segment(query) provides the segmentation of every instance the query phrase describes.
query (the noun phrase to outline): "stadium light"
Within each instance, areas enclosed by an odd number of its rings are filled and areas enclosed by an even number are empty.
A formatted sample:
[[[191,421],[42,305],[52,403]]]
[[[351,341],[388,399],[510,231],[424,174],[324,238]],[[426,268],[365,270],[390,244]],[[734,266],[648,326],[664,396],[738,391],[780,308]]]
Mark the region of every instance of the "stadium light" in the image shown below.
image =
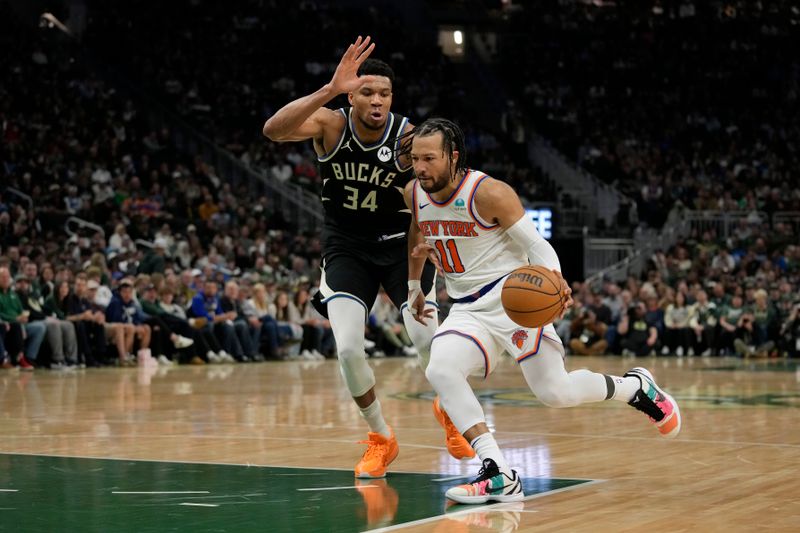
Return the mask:
[[[463,43],[463,35],[461,31],[457,30],[453,32],[453,39],[455,43],[455,44],[460,45]]]

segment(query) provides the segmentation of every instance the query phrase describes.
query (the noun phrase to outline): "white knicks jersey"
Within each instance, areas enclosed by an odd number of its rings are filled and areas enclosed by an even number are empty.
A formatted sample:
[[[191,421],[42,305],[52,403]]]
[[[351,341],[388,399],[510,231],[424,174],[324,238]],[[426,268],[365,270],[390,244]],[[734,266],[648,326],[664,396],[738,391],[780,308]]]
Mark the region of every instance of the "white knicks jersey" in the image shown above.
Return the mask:
[[[436,248],[443,269],[448,294],[453,300],[474,294],[486,285],[497,280],[519,267],[528,264],[527,254],[508,236],[506,231],[497,224],[491,224],[480,218],[474,203],[475,193],[487,176],[477,170],[469,170],[449,199],[443,202],[434,201],[421,187],[417,180],[414,185],[413,196],[415,218],[426,241]]]

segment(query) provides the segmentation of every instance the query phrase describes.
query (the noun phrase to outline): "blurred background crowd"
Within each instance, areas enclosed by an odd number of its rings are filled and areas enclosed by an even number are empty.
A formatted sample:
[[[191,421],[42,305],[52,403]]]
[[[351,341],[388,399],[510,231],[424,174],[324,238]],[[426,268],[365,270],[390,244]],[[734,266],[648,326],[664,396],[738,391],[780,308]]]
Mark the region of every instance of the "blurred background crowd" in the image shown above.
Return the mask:
[[[435,31],[408,31],[410,15],[388,5],[250,0],[232,5],[181,0],[150,10],[145,0],[112,3],[89,0],[80,39],[27,24],[9,4],[0,2],[0,359],[6,367],[132,364],[136,351],[145,347],[163,364],[331,358],[335,352],[328,322],[308,304],[318,282],[321,245],[317,231],[288,215],[271,184],[296,184],[315,195],[320,184],[314,154],[309,144],[270,144],[259,135],[264,119],[289,100],[315,90],[328,80],[346,44],[367,27],[379,46],[375,53],[396,69],[394,109],[417,122],[432,114],[453,118],[466,129],[470,165],[510,182],[526,202],[545,201],[561,206],[570,193],[531,160],[526,147],[533,133],[547,138],[566,158],[627,195],[621,234],[638,225],[660,229],[673,209],[748,213],[732,231],[699,230],[652,254],[643,272],[619,283],[606,279],[572,283],[577,305],[557,327],[573,354],[799,356],[800,218],[775,220],[774,213],[800,212],[798,113],[798,9],[790,2],[617,2],[612,9],[601,2],[478,3],[493,35],[482,42],[486,70],[441,54]],[[367,328],[371,355],[414,355],[396,311],[382,295],[373,308]],[[178,124],[202,137],[261,179],[238,180],[175,135]],[[470,8],[470,2],[428,2],[429,11]],[[447,296],[440,290],[441,316],[447,315]],[[322,39],[342,46],[323,50]]]

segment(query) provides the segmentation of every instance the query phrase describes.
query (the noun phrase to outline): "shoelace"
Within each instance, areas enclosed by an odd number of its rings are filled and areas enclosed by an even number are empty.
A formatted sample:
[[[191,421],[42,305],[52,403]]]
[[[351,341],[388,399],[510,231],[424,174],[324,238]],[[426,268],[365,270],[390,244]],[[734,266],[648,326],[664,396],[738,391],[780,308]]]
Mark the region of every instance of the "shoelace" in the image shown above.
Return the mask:
[[[357,442],[360,444],[366,444],[368,447],[363,457],[366,458],[373,458],[381,455],[381,453],[385,453],[386,444],[377,442],[372,440],[365,440]]]
[[[656,400],[651,400],[644,391],[639,390],[634,397],[628,404],[647,415],[653,422],[660,422],[666,415],[666,411],[658,404],[667,401],[664,396],[657,392],[656,393]]]
[[[478,473],[478,476],[474,480],[469,483],[471,484],[475,484],[483,481],[488,478],[493,476],[487,476],[486,470],[489,466],[488,459],[483,462],[483,464]]]

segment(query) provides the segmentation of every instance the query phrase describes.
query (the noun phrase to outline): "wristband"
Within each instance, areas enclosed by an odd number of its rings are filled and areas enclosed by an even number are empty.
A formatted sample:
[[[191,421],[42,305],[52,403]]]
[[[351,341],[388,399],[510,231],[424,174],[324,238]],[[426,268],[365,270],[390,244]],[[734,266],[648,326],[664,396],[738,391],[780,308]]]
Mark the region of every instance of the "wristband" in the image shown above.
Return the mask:
[[[419,289],[421,289],[421,280],[417,279],[415,280],[408,280],[408,287],[409,291]]]

